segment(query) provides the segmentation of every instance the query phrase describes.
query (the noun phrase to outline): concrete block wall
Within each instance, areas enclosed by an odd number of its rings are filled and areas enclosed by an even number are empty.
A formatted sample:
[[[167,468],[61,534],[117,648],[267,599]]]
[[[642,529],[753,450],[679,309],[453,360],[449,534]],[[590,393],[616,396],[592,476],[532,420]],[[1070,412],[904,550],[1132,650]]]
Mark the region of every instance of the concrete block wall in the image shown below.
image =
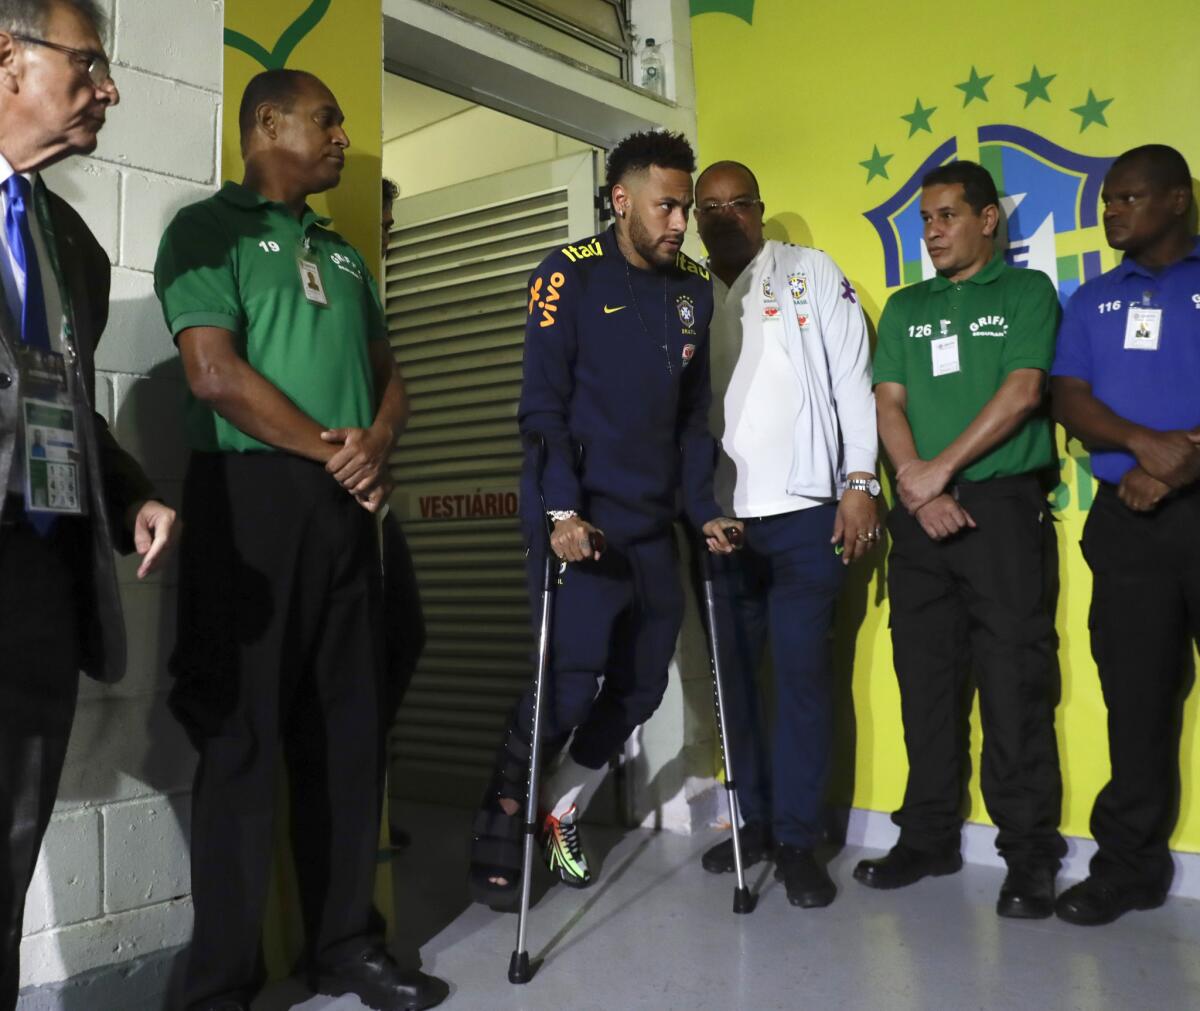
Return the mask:
[[[127,678],[115,687],[84,683],[56,810],[45,841],[27,903],[22,950],[22,987],[47,984],[186,943],[192,928],[187,845],[193,750],[166,708],[167,660],[174,635],[175,577],[171,570],[139,583],[134,560],[123,560],[119,569],[129,645]],[[97,405],[122,444],[140,460],[168,502],[178,506],[185,456],[178,423],[183,378],[153,292],[151,273],[161,232],[178,207],[212,193],[219,183],[223,8],[221,0],[104,0],[111,20],[107,44],[122,102],[111,112],[94,155],[72,159],[46,172],[48,184],[76,207],[107,251],[114,266],[109,324],[97,354]]]

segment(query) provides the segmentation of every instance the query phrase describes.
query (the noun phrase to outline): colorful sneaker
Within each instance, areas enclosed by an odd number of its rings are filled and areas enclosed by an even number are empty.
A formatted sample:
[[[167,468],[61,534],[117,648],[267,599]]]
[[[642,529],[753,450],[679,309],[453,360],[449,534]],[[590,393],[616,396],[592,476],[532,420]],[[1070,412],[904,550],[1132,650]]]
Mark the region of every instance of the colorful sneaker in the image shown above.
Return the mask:
[[[542,851],[547,868],[565,884],[573,888],[586,888],[592,883],[592,876],[580,842],[577,820],[579,813],[573,804],[559,819],[546,814],[539,834]]]

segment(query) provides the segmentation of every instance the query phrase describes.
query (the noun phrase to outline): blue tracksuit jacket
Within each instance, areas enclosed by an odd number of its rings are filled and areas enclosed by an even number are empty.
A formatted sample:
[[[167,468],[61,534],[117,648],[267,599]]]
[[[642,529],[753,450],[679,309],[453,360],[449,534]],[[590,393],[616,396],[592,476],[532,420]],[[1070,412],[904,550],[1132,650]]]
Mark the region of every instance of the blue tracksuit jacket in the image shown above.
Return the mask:
[[[711,487],[716,446],[707,426],[710,399],[709,332],[713,303],[708,271],[680,252],[674,267],[664,271],[643,271],[629,265],[619,250],[613,228],[556,250],[545,258],[530,279],[519,418],[522,433],[541,432],[547,441],[548,456],[542,482],[545,510],[575,509],[616,544],[631,543],[666,533],[682,506],[697,527],[721,514]],[[527,539],[545,522],[528,456],[522,483],[521,510]]]

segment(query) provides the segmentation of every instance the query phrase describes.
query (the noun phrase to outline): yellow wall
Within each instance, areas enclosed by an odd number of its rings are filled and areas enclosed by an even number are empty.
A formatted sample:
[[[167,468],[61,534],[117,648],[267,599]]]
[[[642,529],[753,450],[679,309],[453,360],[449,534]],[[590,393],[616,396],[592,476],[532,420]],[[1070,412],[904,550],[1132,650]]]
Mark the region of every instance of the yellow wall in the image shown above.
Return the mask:
[[[1193,167],[1200,166],[1200,136],[1188,111],[1200,107],[1200,76],[1195,73],[1194,38],[1168,28],[1192,23],[1195,0],[1152,0],[1138,8],[1137,23],[1160,25],[1149,50],[1115,28],[1127,21],[1129,5],[1112,0],[1054,2],[1023,0],[991,5],[895,4],[850,0],[822,9],[790,0],[691,0],[701,161],[729,158],[749,163],[761,182],[772,237],[818,246],[830,253],[853,280],[868,316],[875,322],[889,294],[881,236],[863,214],[895,194],[941,144],[954,137],[959,158],[980,159],[980,127],[998,125],[1022,128],[1077,155],[1109,158],[1138,143],[1165,142],[1180,148]],[[1086,836],[1091,803],[1108,774],[1105,713],[1089,648],[1086,620],[1091,578],[1077,546],[1093,489],[1084,451],[1074,442],[1062,462],[1062,484],[1055,495],[1063,573],[1058,615],[1064,691],[1057,721],[1065,783],[1064,832]],[[842,798],[871,809],[892,810],[901,803],[906,767],[881,578],[880,568],[861,574],[843,609],[839,658],[847,669],[853,663],[853,713],[847,704],[841,722]],[[1099,250],[1103,270],[1116,263],[1100,229],[1058,219],[1087,213],[1077,202],[1070,215],[1058,214],[1046,248],[1062,272],[1082,263],[1082,253]],[[1200,851],[1200,807],[1192,801],[1200,769],[1193,702],[1184,732],[1182,817],[1172,845]],[[1046,83],[1046,98],[1027,96],[1034,66]],[[986,821],[976,779],[972,786],[971,819]],[[972,70],[989,80],[975,99],[971,93]],[[1025,163],[1062,161],[1044,150]],[[869,178],[876,150],[884,173]],[[978,723],[972,740],[978,769]]]
[[[345,127],[351,142],[340,186],[311,200],[314,211],[333,217],[333,226],[364,254],[368,263],[375,263],[379,244],[382,113],[382,23],[381,0],[227,0],[225,7],[226,44],[225,48],[222,168],[224,179],[240,181],[242,174],[237,123],[240,98],[248,81],[264,68],[264,63],[309,71],[323,80],[333,92],[346,115]]]

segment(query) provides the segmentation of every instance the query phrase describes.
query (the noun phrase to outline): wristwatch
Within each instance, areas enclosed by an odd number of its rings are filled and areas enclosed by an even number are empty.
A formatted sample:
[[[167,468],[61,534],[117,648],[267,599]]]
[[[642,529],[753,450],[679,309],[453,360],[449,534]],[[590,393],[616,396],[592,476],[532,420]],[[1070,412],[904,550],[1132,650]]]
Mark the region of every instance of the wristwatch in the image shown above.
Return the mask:
[[[872,499],[877,499],[881,493],[881,485],[877,478],[873,477],[869,478],[853,478],[848,480],[847,485],[848,489],[864,492],[869,495]]]
[[[549,510],[548,515],[552,521],[557,522],[572,518],[578,515],[575,510]]]

